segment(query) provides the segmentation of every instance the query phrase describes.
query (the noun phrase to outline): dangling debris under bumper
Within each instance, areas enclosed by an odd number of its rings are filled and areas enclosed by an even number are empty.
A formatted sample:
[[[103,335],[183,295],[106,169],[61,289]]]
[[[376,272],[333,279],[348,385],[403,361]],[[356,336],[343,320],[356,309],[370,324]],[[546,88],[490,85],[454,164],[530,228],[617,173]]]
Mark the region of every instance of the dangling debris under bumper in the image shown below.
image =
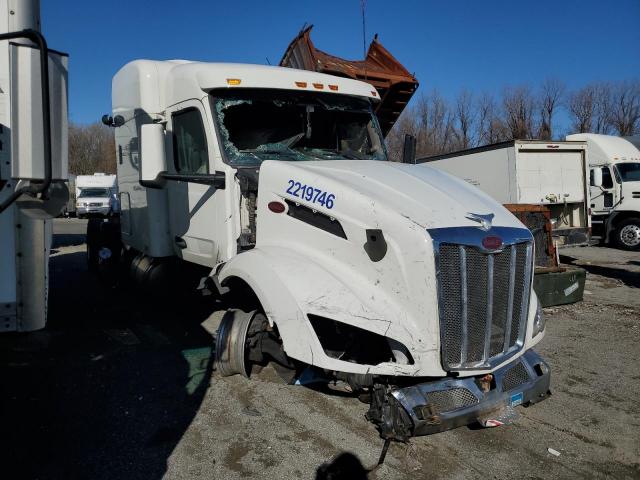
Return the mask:
[[[371,403],[367,418],[377,425],[382,438],[403,441],[413,436],[427,435],[478,422],[486,426],[496,426],[506,423],[503,418],[513,418],[505,412],[519,405],[527,406],[546,399],[550,394],[550,369],[541,357],[532,350],[528,350],[525,354],[509,364],[487,375],[463,378],[448,378],[401,388],[378,384],[374,386],[371,398]]]

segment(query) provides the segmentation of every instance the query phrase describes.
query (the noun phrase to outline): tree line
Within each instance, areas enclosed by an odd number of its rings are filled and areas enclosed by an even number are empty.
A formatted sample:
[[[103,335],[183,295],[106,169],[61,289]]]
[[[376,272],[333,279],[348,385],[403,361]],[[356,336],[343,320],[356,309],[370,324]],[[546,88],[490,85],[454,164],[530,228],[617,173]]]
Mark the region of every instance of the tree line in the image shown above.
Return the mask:
[[[412,134],[417,138],[416,151],[418,158],[461,150],[513,139],[561,140],[567,133],[583,133],[587,132],[625,136],[640,133],[640,80],[592,83],[573,91],[567,89],[563,82],[550,78],[535,89],[527,85],[505,87],[498,97],[488,93],[477,94],[466,89],[459,92],[453,100],[447,100],[436,90],[418,97],[413,106],[405,110],[386,138],[391,160],[400,161],[405,134]],[[564,131],[555,127],[557,114],[562,108],[570,120]]]
[[[93,173],[100,172],[107,174],[115,174],[116,170],[114,130],[100,123],[96,122],[88,125],[74,124],[70,124],[68,135],[68,149],[69,173],[75,175],[92,175]]]

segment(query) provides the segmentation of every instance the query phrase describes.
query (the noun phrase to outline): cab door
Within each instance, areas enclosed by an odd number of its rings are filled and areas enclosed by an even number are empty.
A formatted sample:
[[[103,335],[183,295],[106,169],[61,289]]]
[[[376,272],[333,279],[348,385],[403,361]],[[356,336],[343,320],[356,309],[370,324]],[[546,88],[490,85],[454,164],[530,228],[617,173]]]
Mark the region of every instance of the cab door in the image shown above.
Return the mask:
[[[169,199],[169,214],[171,235],[176,255],[187,261],[203,265],[214,266],[218,261],[222,233],[218,227],[221,223],[218,217],[221,210],[219,203],[223,202],[223,187],[214,185],[212,178],[216,172],[213,160],[215,156],[215,137],[207,119],[203,104],[197,100],[189,100],[167,110],[168,122],[167,126],[169,146],[168,151],[172,153],[172,159],[167,161],[167,184]]]
[[[592,210],[592,214],[599,215],[608,214],[614,206],[615,190],[614,179],[611,170],[609,166],[605,166],[601,167],[593,167],[590,171],[590,186],[590,205]],[[593,170],[600,168],[602,172],[602,186],[600,187],[593,185]]]

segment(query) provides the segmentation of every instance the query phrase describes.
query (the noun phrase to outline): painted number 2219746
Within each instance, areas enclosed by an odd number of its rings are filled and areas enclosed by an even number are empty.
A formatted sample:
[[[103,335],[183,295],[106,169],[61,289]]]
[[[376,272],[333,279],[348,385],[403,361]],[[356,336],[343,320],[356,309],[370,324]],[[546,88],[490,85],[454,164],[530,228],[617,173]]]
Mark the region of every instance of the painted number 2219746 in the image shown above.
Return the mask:
[[[335,195],[316,188],[315,187],[290,180],[288,182],[288,188],[286,189],[286,193],[310,202],[319,204],[328,209],[332,209],[334,205]]]

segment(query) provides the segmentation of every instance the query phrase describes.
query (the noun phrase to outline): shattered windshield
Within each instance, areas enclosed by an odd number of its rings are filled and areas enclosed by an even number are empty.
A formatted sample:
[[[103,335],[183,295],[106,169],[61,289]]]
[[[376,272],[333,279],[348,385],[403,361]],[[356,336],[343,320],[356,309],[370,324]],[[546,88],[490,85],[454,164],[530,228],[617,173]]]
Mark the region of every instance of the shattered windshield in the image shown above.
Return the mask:
[[[309,92],[293,92],[278,90],[248,90],[214,93],[213,104],[222,145],[228,162],[234,165],[256,165],[267,159],[294,161],[355,159],[370,160],[387,160],[386,153],[381,132],[368,100],[333,94]]]

